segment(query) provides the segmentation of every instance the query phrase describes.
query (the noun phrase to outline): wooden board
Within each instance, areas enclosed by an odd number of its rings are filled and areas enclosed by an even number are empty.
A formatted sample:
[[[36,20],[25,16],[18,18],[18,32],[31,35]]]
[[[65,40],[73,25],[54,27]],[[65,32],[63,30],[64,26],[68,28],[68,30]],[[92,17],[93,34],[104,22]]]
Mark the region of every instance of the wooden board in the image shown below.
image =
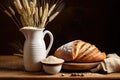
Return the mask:
[[[100,63],[98,62],[94,63],[64,63],[63,65],[63,69],[66,70],[89,70],[95,67]]]

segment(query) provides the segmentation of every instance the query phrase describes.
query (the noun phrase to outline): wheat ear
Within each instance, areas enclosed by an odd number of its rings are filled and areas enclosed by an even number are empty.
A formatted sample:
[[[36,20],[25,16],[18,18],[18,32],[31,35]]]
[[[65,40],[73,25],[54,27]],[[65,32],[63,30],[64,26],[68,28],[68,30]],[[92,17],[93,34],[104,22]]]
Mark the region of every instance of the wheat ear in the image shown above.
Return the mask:
[[[34,4],[31,0],[30,4],[30,8],[31,12],[30,21],[31,25],[35,26],[35,22],[33,17],[34,17],[36,9],[35,11],[35,7]]]
[[[35,26],[38,26],[39,21],[38,12],[38,7],[36,7],[35,16]]]
[[[53,12],[57,5],[59,1],[60,0],[55,1],[57,2],[53,1],[53,4],[50,8],[49,13],[48,11],[48,16],[50,16],[52,12]]]
[[[41,19],[43,14],[42,6],[40,6],[39,11],[39,15]]]
[[[35,7],[33,2],[30,2],[30,8],[32,17],[35,13]]]
[[[49,17],[49,22],[50,22],[60,13],[64,6],[63,2],[57,9],[55,13]]]
[[[23,27],[22,26],[20,22],[17,17],[16,18],[15,12],[11,6],[8,7],[8,8],[15,19],[13,19],[17,21],[15,22],[19,24],[19,26]]]
[[[36,6],[37,0],[32,0],[32,1],[34,5],[35,6]]]
[[[56,4],[53,4],[48,13],[48,15],[49,17],[56,6]]]
[[[41,26],[39,27],[43,27],[41,28],[45,27],[45,24],[47,20],[48,14],[48,10],[49,6],[47,1],[46,4],[47,5],[45,5],[43,14],[41,22]]]
[[[8,7],[12,14],[13,15],[15,16],[15,12],[11,6]]]
[[[4,14],[5,12],[11,19],[12,17],[12,15],[6,10],[4,10]]]
[[[13,2],[17,11],[20,15],[23,13],[21,9],[19,7],[17,2],[15,1]]]
[[[22,9],[22,6],[20,0],[15,0],[17,4],[19,9]]]
[[[26,10],[27,10],[27,13],[30,17],[31,13],[30,7],[27,0],[23,0],[23,4]]]
[[[5,12],[12,20],[17,26],[19,30],[19,26],[10,13],[6,10],[4,10],[4,14]]]

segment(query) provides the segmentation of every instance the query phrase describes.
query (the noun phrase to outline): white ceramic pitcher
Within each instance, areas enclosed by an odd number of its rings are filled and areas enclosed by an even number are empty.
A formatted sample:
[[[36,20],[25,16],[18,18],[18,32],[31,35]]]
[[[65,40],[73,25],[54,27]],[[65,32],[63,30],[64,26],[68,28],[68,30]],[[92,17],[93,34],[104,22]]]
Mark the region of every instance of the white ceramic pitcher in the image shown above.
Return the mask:
[[[33,27],[27,26],[29,27],[24,27],[19,30],[24,34],[26,40],[25,40],[23,53],[24,63],[25,70],[30,71],[40,71],[41,69],[41,63],[40,61],[46,58],[52,46],[53,42],[53,36],[51,32],[47,30],[44,30],[44,28],[39,28]],[[50,37],[50,42],[47,49],[46,50],[46,46],[45,43],[44,38],[47,33]]]

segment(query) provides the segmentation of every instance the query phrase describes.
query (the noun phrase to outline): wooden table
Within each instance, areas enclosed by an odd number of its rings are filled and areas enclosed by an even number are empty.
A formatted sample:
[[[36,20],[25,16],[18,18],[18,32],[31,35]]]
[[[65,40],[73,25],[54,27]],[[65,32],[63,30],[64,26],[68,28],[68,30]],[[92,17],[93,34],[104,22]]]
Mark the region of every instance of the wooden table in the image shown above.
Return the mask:
[[[15,56],[0,56],[0,80],[25,80],[29,79],[30,80],[97,80],[95,79],[103,80],[107,79],[107,80],[111,79],[109,80],[120,80],[120,73],[105,74],[93,73],[87,72],[83,72],[81,73],[81,70],[80,72],[78,71],[77,73],[81,74],[84,74],[84,76],[71,76],[72,73],[74,73],[74,71],[70,72],[71,71],[62,71],[59,73],[55,75],[49,75],[43,72],[44,71],[38,72],[28,72],[24,70],[23,63],[23,59],[21,57]]]

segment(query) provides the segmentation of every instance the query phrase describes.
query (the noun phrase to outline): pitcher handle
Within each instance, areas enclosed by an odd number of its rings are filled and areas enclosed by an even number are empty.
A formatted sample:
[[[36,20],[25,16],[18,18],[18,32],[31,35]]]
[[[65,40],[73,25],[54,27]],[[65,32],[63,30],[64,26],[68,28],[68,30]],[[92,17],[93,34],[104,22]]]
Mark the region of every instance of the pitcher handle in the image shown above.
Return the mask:
[[[50,38],[50,42],[46,50],[46,53],[47,55],[50,50],[53,44],[53,39],[54,41],[53,35],[50,31],[46,30],[44,32],[44,37],[47,33],[48,34]]]

